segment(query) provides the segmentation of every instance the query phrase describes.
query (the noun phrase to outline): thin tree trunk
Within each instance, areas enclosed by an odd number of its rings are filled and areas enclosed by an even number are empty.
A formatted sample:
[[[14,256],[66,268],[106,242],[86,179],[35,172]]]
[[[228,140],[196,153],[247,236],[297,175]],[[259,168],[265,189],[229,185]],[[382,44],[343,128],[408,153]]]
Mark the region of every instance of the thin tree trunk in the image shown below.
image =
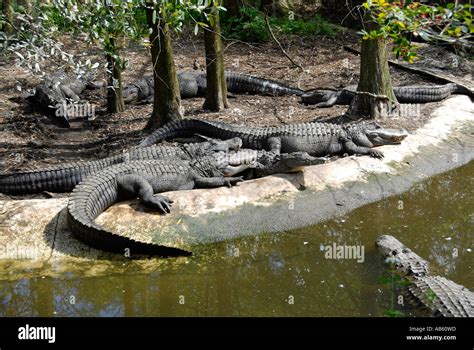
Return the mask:
[[[7,23],[5,23],[3,28],[4,32],[8,35],[12,34],[13,30],[12,24],[14,19],[12,5],[13,7],[13,1],[9,0],[3,0],[3,9],[2,7],[3,14]]]
[[[213,17],[213,26],[208,22],[209,28],[205,29],[204,33],[206,57],[206,65],[207,85],[206,96],[203,108],[208,110],[219,111],[229,107],[227,99],[227,87],[226,83],[222,49],[222,45],[220,33],[220,28],[219,13],[217,9],[215,13],[208,15]]]
[[[352,118],[361,118],[376,119],[388,116],[393,111],[397,110],[395,107],[398,103],[394,94],[391,79],[388,62],[386,40],[381,38],[372,40],[363,40],[361,48],[360,71],[360,77],[356,95],[351,104],[346,114]],[[373,23],[366,23],[367,30],[372,30],[374,25]]]
[[[112,56],[108,54],[106,58],[108,65],[108,77],[107,104],[107,112],[111,113],[124,112],[125,108],[123,97],[121,70],[119,66]]]
[[[30,0],[20,0],[19,3],[24,7],[25,13],[30,14],[31,16],[32,12],[32,5]]]
[[[243,3],[241,0],[224,0],[224,5],[226,9],[226,16],[231,17],[235,17],[239,16],[240,12],[240,7],[245,5]]]
[[[152,115],[145,128],[151,130],[155,129],[171,121],[182,119],[182,115],[180,110],[181,102],[179,84],[176,72],[170,34],[170,30],[165,20],[156,14],[157,10],[153,16],[154,8],[152,3],[147,2],[148,6],[146,12],[148,25],[152,30],[150,35],[151,49],[154,77],[154,99]]]

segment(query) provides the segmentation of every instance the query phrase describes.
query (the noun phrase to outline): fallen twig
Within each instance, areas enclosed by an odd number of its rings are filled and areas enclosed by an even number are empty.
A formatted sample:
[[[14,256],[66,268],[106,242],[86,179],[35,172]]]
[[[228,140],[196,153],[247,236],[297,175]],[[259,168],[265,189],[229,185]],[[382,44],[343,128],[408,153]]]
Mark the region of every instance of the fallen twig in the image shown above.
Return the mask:
[[[284,49],[281,44],[275,36],[271,28],[268,18],[268,16],[265,16],[265,21],[267,29],[272,38],[277,44],[279,47],[281,51],[290,61],[293,65],[304,71],[303,67],[294,61]]]

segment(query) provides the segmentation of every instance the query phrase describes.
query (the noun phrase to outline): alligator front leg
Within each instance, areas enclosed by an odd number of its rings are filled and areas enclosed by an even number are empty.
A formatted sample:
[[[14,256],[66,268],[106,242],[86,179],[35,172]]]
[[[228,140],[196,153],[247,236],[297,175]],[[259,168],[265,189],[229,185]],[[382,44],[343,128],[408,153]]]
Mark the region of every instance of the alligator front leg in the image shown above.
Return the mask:
[[[129,196],[133,198],[138,196],[143,204],[144,204],[148,207],[158,209],[162,213],[170,213],[173,201],[169,198],[165,196],[159,195],[154,195],[153,187],[148,180],[144,177],[140,175],[134,174],[130,174],[128,175],[124,175],[117,178],[117,182],[118,186],[120,192],[125,193]]]
[[[350,154],[363,155],[369,155],[375,158],[376,158],[380,159],[384,157],[383,153],[380,151],[376,150],[372,148],[359,146],[355,144],[352,140],[348,139],[344,139],[340,141],[342,141],[344,146],[344,150],[348,153]]]
[[[243,181],[243,177],[239,176],[241,177],[209,177],[211,178],[203,177],[196,177],[194,180],[195,186],[198,188],[211,188],[220,187],[224,186],[231,187],[239,182]]]
[[[222,171],[225,177],[229,177],[233,175],[239,174],[249,169],[254,167],[256,167],[250,164],[240,164],[242,165],[234,166],[229,165]]]

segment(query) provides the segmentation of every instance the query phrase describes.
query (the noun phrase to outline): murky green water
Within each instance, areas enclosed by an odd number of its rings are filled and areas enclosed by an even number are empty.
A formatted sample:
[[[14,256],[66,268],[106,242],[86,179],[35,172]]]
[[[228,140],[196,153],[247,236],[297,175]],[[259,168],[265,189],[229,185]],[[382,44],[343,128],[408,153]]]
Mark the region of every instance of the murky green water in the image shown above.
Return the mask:
[[[0,283],[0,316],[207,316],[383,316],[387,310],[396,309],[407,315],[417,314],[409,307],[396,304],[397,289],[381,279],[390,275],[374,248],[374,241],[380,234],[392,234],[433,264],[439,273],[474,290],[474,274],[472,270],[474,262],[473,232],[474,228],[474,161],[463,167],[414,186],[409,192],[359,209],[344,217],[315,226],[285,233],[259,236],[205,247],[191,258],[181,258],[179,265],[171,258],[156,272],[145,274],[134,273],[88,278],[68,274],[60,278],[34,278]],[[364,247],[364,262],[358,262],[354,259],[326,259],[324,247],[332,244]]]

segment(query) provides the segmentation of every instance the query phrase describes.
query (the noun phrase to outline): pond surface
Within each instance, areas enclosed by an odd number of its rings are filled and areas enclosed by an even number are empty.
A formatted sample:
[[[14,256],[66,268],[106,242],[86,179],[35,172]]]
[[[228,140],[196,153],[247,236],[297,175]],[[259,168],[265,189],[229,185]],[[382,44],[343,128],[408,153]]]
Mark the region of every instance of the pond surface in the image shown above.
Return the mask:
[[[418,184],[404,194],[362,207],[343,217],[313,226],[289,232],[257,236],[203,247],[191,258],[168,259],[156,272],[144,274],[136,271],[93,278],[80,276],[69,273],[59,278],[34,278],[0,282],[0,316],[253,316],[383,316],[393,309],[406,316],[419,314],[407,305],[397,305],[399,292],[390,272],[374,249],[374,241],[381,234],[393,235],[430,262],[438,273],[474,291],[474,249],[473,245],[474,217],[474,161],[465,166]],[[364,256],[328,259],[326,255],[333,246],[354,246]]]

